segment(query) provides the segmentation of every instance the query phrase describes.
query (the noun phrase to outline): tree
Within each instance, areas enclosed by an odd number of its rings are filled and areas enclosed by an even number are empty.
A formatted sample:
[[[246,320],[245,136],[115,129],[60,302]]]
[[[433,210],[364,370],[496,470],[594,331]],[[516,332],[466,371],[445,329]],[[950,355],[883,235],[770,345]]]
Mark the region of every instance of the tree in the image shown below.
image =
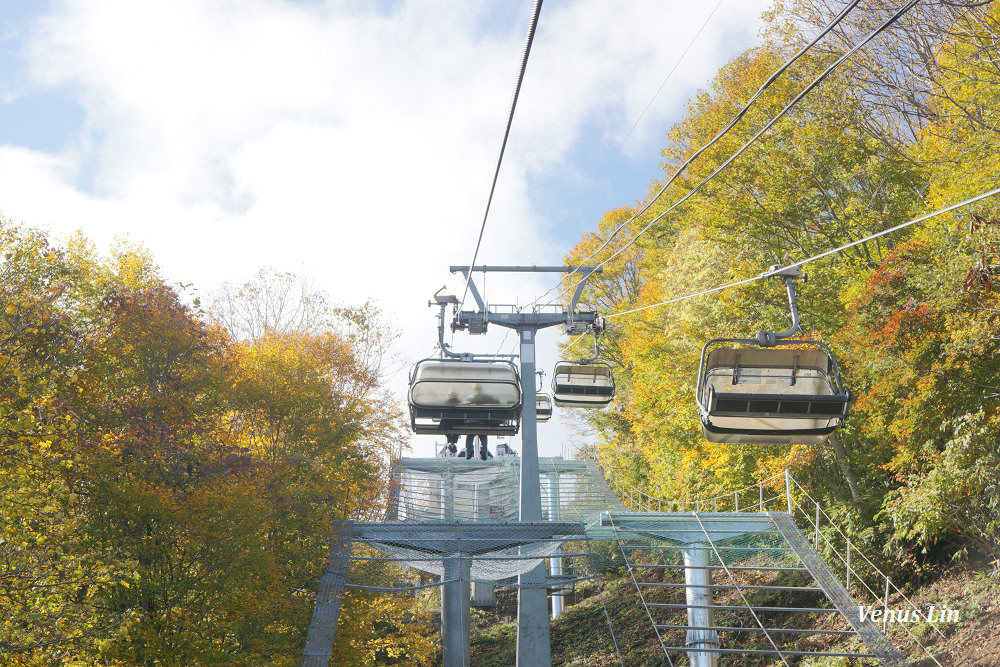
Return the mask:
[[[75,446],[78,422],[69,398],[80,389],[79,372],[88,344],[79,323],[86,320],[86,300],[78,288],[88,274],[67,250],[52,246],[44,234],[0,218],[0,408],[0,595],[0,661],[24,664],[54,664],[95,648],[99,637],[128,620],[130,615],[94,606],[98,590],[121,580],[121,571],[85,545],[80,533],[87,520],[80,506],[76,485],[81,476],[81,457]]]

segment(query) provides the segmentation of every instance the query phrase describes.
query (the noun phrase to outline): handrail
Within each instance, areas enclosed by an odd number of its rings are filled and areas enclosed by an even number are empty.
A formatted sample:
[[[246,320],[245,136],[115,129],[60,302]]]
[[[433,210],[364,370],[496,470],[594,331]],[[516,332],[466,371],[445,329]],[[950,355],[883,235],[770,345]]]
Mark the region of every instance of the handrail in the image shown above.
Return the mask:
[[[832,518],[792,475],[789,470],[761,480],[754,484],[719,495],[686,501],[666,500],[647,493],[635,485],[622,479],[620,472],[606,462],[603,453],[595,452],[594,458],[604,471],[610,486],[614,489],[623,503],[632,511],[671,511],[671,506],[681,508],[675,511],[687,511],[692,505],[696,512],[706,511],[710,505],[713,511],[718,511],[719,500],[732,501],[735,511],[740,511],[739,498],[741,493],[751,489],[758,489],[758,503],[742,507],[743,512],[756,508],[762,512],[767,504],[774,501],[784,501],[785,507],[794,518],[797,507],[814,530],[814,547],[818,552],[821,537],[829,551],[835,555],[845,567],[846,588],[850,591],[851,581],[855,581],[879,604],[889,610],[890,589],[915,611],[921,611],[884,572],[853,544],[845,532],[834,522]],[[856,567],[851,564],[851,553],[860,557],[885,583],[884,597],[871,588]],[[846,542],[845,556],[840,551],[819,528],[821,515]],[[784,477],[785,493],[765,498],[763,490],[765,484]],[[794,499],[792,492],[793,486],[814,504],[816,520]],[[894,624],[901,626],[920,649],[937,665],[942,665],[904,623]],[[941,640],[947,639],[940,629],[930,624]],[[967,662],[967,658],[958,656],[961,664]]]
[[[713,511],[717,511],[721,501],[730,502],[734,511],[749,511],[756,507],[760,512],[770,502],[782,496],[764,497],[764,489],[768,482],[784,477],[783,472],[761,480],[756,484],[750,485],[718,495],[705,498],[697,498],[689,500],[668,500],[647,493],[635,485],[622,479],[619,472],[607,462],[601,452],[595,452],[594,458],[605,472],[610,486],[616,489],[622,502],[631,509],[650,511],[662,511],[665,506],[669,512],[671,506],[680,507],[679,511],[687,511],[687,507],[694,507],[696,511],[705,511],[701,508],[713,507]],[[757,501],[740,505],[740,494],[752,489],[758,489]],[[654,504],[658,508],[653,510]]]

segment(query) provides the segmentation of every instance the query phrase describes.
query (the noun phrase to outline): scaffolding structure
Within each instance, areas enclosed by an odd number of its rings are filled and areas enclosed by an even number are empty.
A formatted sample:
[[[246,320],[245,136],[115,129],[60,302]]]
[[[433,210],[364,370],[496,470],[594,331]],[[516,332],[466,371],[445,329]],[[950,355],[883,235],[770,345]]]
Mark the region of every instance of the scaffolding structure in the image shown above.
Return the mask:
[[[352,588],[384,594],[411,594],[423,590],[439,590],[440,640],[444,666],[469,665],[470,606],[492,607],[496,586],[521,590],[529,586],[550,596],[545,620],[560,613],[562,597],[584,582],[600,578],[609,567],[625,565],[667,664],[716,667],[730,654],[770,656],[788,666],[808,657],[853,658],[862,664],[902,666],[907,660],[869,619],[862,620],[857,603],[786,512],[629,511],[608,485],[596,461],[539,458],[542,521],[518,521],[520,459],[508,457],[486,461],[458,459],[401,459],[396,466],[394,496],[386,521],[339,526],[324,580],[335,584],[317,603],[303,666],[324,666],[321,642],[325,642],[327,659],[336,621],[328,592]],[[606,612],[608,636],[617,648],[622,622]],[[383,564],[412,575],[387,578]],[[815,628],[804,622],[807,613],[824,619]],[[523,574],[542,571],[545,575],[527,583]]]

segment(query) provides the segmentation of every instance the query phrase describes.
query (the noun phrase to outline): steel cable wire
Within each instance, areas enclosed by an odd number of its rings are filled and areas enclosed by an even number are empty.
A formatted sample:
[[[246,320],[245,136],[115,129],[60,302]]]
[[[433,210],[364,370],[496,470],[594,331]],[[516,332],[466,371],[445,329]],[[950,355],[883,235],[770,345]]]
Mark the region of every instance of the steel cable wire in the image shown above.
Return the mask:
[[[534,36],[542,3],[542,0],[535,0],[528,30],[522,54],[515,86],[509,108],[506,125],[483,219],[479,232],[475,249],[466,279],[459,308],[460,311],[464,304],[468,291],[472,273],[472,269],[475,265],[482,240],[504,153],[510,132],[516,105],[526,68],[527,62]]]
[[[609,257],[597,265],[603,266],[621,254],[629,248],[655,224],[694,195],[774,126],[787,112],[825,79],[832,72],[863,46],[894,23],[921,0],[911,0],[892,16],[825,70],[794,98],[770,121],[755,135],[708,176],[680,199],[654,218],[628,242]],[[563,290],[560,294],[566,294],[568,288]]]
[[[850,248],[890,234],[905,228],[990,197],[1000,194],[1000,188],[996,188],[962,201],[881,231],[791,264],[781,269],[802,266]],[[777,275],[778,270],[764,272],[759,275],[672,299],[607,315],[606,320],[662,306],[740,286]]]
[[[723,138],[745,115],[761,95],[791,66],[840,23],[861,0],[852,0],[816,37],[770,75],[758,90],[722,130],[718,132],[714,138],[700,148],[681,165],[653,197],[635,214],[615,228],[607,240],[595,251],[582,261],[581,265],[591,259],[608,246],[619,232],[649,209],[678,177],[689,166],[706,150]],[[568,274],[554,287],[536,299],[535,304],[573,275],[574,271]],[[786,108],[766,126],[765,130],[786,112]],[[920,0],[911,0],[910,4],[901,11],[907,10]],[[821,78],[812,83],[805,93],[817,85]],[[724,167],[739,154],[733,156],[722,166]],[[802,97],[797,97],[792,104],[796,103]],[[847,54],[852,55],[858,47]],[[828,72],[821,75],[824,79]],[[834,64],[839,65],[843,59]],[[884,27],[876,31],[881,32]],[[756,141],[756,136],[751,142]]]

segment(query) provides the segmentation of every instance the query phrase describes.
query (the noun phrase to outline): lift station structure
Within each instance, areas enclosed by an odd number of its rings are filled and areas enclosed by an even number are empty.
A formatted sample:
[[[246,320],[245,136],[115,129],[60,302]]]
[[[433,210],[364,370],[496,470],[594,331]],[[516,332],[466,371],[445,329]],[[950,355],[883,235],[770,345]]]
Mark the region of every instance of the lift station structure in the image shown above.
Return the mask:
[[[772,655],[784,662],[806,656],[854,657],[900,667],[907,661],[870,619],[864,619],[850,593],[794,523],[790,486],[786,511],[770,511],[775,498],[765,499],[761,484],[759,503],[741,503],[738,493],[733,511],[704,511],[696,504],[693,511],[655,511],[648,505],[635,508],[611,489],[598,462],[539,457],[534,379],[536,372],[535,341],[539,330],[562,325],[567,333],[580,334],[602,328],[599,314],[575,310],[586,281],[598,267],[453,266],[450,271],[463,274],[478,309],[455,311],[451,328],[482,335],[491,323],[518,332],[520,375],[524,394],[520,413],[521,455],[486,461],[449,458],[405,459],[394,462],[392,492],[384,522],[338,522],[317,597],[302,664],[306,667],[328,666],[344,587],[375,591],[411,591],[433,585],[441,588],[441,648],[444,667],[469,667],[470,597],[489,599],[494,584],[517,588],[517,666],[542,667],[551,664],[548,593],[554,591],[553,599],[575,579],[557,566],[565,561],[594,559],[591,542],[611,542],[623,558],[669,665],[674,654],[694,667],[718,667],[727,654]],[[581,279],[568,307],[523,312],[513,307],[487,307],[469,272],[580,272]],[[350,575],[372,562],[388,560],[437,576],[437,582],[407,587],[378,586]],[[786,636],[849,635],[867,648],[857,651],[788,646]],[[845,629],[802,629],[768,615],[825,613],[840,615]],[[791,606],[758,601],[755,594],[818,595],[830,605]],[[768,643],[755,650],[724,646],[719,634],[762,632]],[[778,586],[745,577],[780,573],[807,577],[815,586]],[[435,297],[441,309],[440,340],[442,355],[472,363],[475,356],[448,351],[443,338],[445,309],[459,302],[453,297]],[[753,618],[717,624],[715,616],[745,613]],[[742,604],[719,604],[716,594],[737,595]],[[449,436],[466,427],[451,425],[438,428]],[[679,601],[662,601],[672,590],[684,595]],[[665,582],[670,572],[683,574],[682,582]],[[643,576],[652,570],[664,575],[653,582]],[[572,552],[563,548],[575,542],[587,547]],[[362,546],[370,548],[357,556],[352,549]],[[607,625],[618,650],[610,616]]]

